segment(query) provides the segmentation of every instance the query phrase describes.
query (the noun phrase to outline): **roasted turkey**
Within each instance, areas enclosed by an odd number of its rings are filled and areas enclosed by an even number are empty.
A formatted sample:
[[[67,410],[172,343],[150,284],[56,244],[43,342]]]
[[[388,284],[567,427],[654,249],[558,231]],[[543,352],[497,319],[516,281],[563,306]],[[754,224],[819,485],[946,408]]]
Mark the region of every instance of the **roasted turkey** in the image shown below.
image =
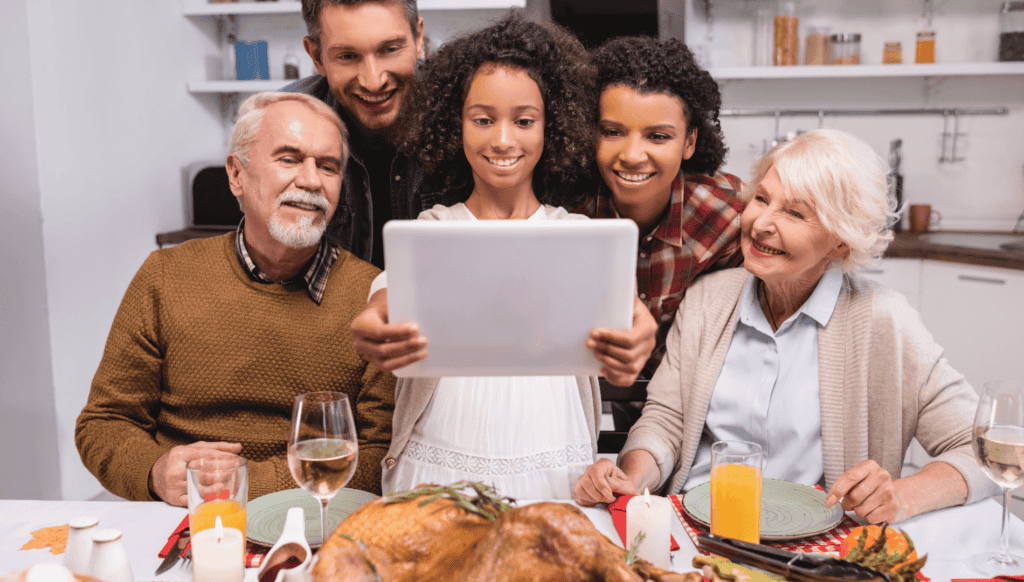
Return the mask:
[[[477,581],[601,581],[616,582],[654,580],[667,582],[701,580],[699,573],[685,575],[658,569],[643,560],[627,559],[627,552],[600,533],[583,513],[574,506],[560,503],[540,503],[514,508],[484,487],[475,484],[476,493],[463,494],[470,484],[460,484],[447,488],[425,486],[401,496],[383,497],[360,508],[343,521],[318,552],[318,561],[312,572],[313,582],[446,582],[454,580]]]

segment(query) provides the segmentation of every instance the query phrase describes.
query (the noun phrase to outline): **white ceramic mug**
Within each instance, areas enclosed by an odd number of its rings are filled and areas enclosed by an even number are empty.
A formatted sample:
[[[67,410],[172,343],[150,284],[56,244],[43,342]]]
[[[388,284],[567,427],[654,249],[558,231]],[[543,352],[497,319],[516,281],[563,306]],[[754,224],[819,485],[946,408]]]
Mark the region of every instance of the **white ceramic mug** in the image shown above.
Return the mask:
[[[106,582],[134,582],[134,577],[121,540],[121,531],[114,529],[100,529],[92,533],[93,544],[88,575]]]
[[[74,574],[87,576],[92,549],[92,535],[98,523],[98,518],[91,516],[80,516],[71,520],[68,525],[68,536],[64,554],[62,564]]]

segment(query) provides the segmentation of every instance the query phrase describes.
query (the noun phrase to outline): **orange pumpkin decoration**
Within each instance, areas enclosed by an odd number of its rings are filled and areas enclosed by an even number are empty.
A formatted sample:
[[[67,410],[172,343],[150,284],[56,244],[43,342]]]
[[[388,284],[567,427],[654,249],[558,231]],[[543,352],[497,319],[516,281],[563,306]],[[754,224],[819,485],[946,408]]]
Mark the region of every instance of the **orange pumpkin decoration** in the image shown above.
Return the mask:
[[[843,540],[840,547],[840,556],[844,558],[856,547],[865,531],[867,535],[864,547],[869,548],[876,542],[884,527],[877,525],[855,527]],[[903,533],[891,527],[884,528],[886,538],[884,552],[890,555],[901,555],[907,551],[909,546],[906,538]],[[892,566],[894,570],[904,564],[916,561],[918,557],[915,549],[903,560]]]

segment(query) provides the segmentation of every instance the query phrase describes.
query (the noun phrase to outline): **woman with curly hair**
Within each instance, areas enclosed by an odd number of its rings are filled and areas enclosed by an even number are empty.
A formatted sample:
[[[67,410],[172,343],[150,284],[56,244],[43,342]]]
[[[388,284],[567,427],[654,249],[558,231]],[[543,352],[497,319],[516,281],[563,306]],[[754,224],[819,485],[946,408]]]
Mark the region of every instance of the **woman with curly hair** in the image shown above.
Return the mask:
[[[701,273],[738,265],[742,261],[738,244],[742,181],[735,176],[719,171],[727,152],[718,118],[721,101],[718,85],[707,71],[701,68],[688,48],[676,39],[661,41],[648,37],[619,37],[606,42],[592,53],[598,93],[596,163],[604,183],[580,211],[594,218],[630,218],[638,225],[641,234],[637,267],[638,292],[659,324],[658,344],[643,373],[650,378],[664,354],[664,340],[686,288]]]
[[[457,193],[465,201],[448,207],[438,205],[420,215],[423,220],[519,219],[524,220],[585,219],[560,207],[573,201],[593,155],[586,68],[577,65],[585,55],[577,40],[561,31],[525,21],[515,12],[494,26],[445,44],[430,61],[410,96],[404,122],[407,133],[402,148],[415,155],[435,179],[433,185],[448,193]],[[593,461],[600,415],[600,394],[596,377],[479,377],[403,378],[397,383],[391,447],[382,465],[384,491],[407,490],[419,484],[472,480],[491,484],[504,494],[519,498],[571,499],[576,481]],[[386,287],[373,293],[366,309],[352,324],[355,348],[381,369],[392,371],[426,357],[426,340],[412,324],[387,325]],[[653,347],[656,325],[642,303],[635,299],[633,329],[626,331],[594,330],[586,342],[603,366],[601,373],[615,383],[628,385],[635,379]]]

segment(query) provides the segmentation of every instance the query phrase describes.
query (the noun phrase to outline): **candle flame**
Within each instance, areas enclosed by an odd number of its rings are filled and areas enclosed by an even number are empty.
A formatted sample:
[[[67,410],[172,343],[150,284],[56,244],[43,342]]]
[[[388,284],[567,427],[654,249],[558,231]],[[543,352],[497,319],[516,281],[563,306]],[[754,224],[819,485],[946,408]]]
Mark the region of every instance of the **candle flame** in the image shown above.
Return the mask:
[[[215,536],[217,543],[221,543],[224,533],[224,529],[222,521],[221,516],[216,516],[214,530],[215,528]]]
[[[648,507],[650,507],[651,503],[650,493],[649,492],[649,488],[645,488],[644,495],[644,500]]]

